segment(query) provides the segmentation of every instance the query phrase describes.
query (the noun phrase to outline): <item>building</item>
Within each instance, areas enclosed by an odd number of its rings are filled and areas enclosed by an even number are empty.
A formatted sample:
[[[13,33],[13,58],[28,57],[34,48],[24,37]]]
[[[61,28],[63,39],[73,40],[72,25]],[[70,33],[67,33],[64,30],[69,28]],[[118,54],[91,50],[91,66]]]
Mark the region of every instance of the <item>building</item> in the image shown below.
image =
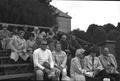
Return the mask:
[[[69,13],[64,13],[64,12],[56,8],[56,13],[59,13],[57,16],[58,28],[59,26],[58,31],[61,31],[66,33],[71,31],[71,19],[72,17],[67,14]]]

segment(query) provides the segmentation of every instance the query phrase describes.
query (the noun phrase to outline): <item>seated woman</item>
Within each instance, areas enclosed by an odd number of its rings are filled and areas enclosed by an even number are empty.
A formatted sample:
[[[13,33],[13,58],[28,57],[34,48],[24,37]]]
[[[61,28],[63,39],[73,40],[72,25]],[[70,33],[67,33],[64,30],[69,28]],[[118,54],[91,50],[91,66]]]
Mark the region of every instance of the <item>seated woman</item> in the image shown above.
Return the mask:
[[[10,33],[7,37],[3,39],[3,44],[2,45],[3,49],[8,50],[12,49],[10,47],[10,42],[12,39],[12,33]]]
[[[26,42],[24,38],[23,37],[24,35],[24,31],[19,31],[18,37],[17,35],[14,36],[10,42],[11,52],[12,50],[10,58],[14,60],[16,63],[19,59],[20,56],[25,62],[29,56],[26,54]]]
[[[102,64],[104,69],[109,76],[109,77],[114,78],[115,78],[115,81],[119,81],[120,79],[119,80],[120,75],[119,77],[119,72],[117,70],[117,64],[115,56],[112,54],[110,54],[109,50],[106,46],[103,51],[103,54],[100,55],[99,58],[101,62],[101,64]]]
[[[27,54],[29,55],[31,61],[32,63],[33,55],[32,57],[33,51],[33,45],[35,44],[34,35],[33,33],[30,33],[30,36],[26,43]]]
[[[55,51],[51,52],[53,53],[53,57],[55,65],[55,67],[59,69],[61,72],[61,77],[60,77],[63,81],[63,79],[66,80],[64,79],[69,79],[69,77],[67,77],[67,70],[66,72],[67,67],[66,66],[67,56],[65,52],[61,50],[61,44],[60,43],[56,43],[55,47]]]
[[[71,61],[70,71],[70,75],[73,80],[74,81],[86,81],[84,74],[86,71],[83,67],[84,65],[83,66],[84,62],[84,55],[83,54],[85,50],[81,48],[82,49],[77,49],[75,55],[75,56]]]

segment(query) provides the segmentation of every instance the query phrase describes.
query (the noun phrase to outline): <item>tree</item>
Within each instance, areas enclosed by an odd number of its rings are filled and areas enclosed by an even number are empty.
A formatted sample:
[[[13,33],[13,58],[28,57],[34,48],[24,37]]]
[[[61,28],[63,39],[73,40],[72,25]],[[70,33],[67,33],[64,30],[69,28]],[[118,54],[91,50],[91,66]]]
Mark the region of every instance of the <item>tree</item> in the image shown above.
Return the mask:
[[[102,26],[99,26],[95,24],[93,24],[89,25],[89,26],[86,33],[87,33],[87,37],[88,41],[95,44],[99,44],[105,41],[106,39],[106,35],[104,29],[103,30]]]
[[[103,28],[106,32],[107,33],[111,30],[115,29],[115,26],[113,24],[109,23],[104,25],[103,24]]]
[[[86,32],[82,30],[78,29],[74,29],[71,33],[76,36],[76,37],[81,39],[86,40]]]
[[[0,7],[0,22],[12,23],[19,24],[25,24],[34,25],[45,26],[50,27],[56,24],[57,24],[56,18],[56,14],[52,14],[55,13],[55,9],[53,9],[53,8],[50,4],[46,3],[42,2],[44,3],[41,2],[42,0],[1,0]],[[44,1],[46,0],[43,0]]]
[[[120,33],[120,22],[118,22],[117,29]]]
[[[110,30],[107,35],[107,40],[116,41],[120,35],[120,32],[114,29],[115,30]]]

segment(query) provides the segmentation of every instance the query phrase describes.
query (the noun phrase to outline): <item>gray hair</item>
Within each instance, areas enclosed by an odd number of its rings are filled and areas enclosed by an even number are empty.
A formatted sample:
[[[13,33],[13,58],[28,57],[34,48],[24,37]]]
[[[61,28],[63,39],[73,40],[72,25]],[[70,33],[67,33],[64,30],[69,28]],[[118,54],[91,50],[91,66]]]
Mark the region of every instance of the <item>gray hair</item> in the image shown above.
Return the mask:
[[[75,53],[75,56],[83,54],[85,51],[82,47],[81,49],[77,49]]]

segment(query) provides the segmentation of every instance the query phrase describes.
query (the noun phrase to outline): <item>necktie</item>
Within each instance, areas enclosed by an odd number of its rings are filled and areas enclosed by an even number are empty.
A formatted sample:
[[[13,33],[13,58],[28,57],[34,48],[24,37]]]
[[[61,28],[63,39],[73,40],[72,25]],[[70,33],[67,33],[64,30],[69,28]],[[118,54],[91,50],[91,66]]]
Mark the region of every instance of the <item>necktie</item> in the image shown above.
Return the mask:
[[[92,71],[94,71],[94,57],[92,57]]]

